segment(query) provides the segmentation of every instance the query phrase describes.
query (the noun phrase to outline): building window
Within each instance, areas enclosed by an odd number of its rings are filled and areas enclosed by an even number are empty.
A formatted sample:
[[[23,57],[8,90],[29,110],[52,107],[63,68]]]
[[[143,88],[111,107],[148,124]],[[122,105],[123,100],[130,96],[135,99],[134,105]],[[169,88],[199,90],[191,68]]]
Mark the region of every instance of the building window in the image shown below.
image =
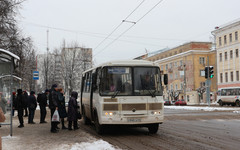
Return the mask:
[[[173,90],[173,85],[171,83],[171,90]]]
[[[235,41],[239,40],[238,39],[238,31],[236,31],[235,34]]]
[[[227,60],[227,52],[225,52],[225,60]]]
[[[161,65],[161,70],[163,70],[163,65]]]
[[[175,90],[178,90],[178,86],[179,85],[175,84]]]
[[[229,36],[229,41],[231,44],[232,40],[232,33],[230,33]]]
[[[175,79],[179,78],[178,77],[177,71],[175,74]]]
[[[223,83],[223,75],[224,74],[220,73],[220,82]]]
[[[222,53],[219,54],[220,62],[222,61]]]
[[[227,37],[228,36],[224,35],[224,44],[227,44]]]
[[[170,74],[170,79],[173,79],[173,74]]]
[[[182,82],[180,86],[182,87],[180,87],[182,91],[184,87],[183,88],[183,84]]]
[[[205,82],[200,82],[200,86],[203,87],[205,86]]]
[[[231,49],[230,54],[230,59],[234,58],[233,57],[233,51]]]
[[[183,66],[183,62],[184,61],[180,60],[180,66]]]
[[[239,71],[236,71],[236,81],[239,81]]]
[[[169,66],[170,69],[172,69],[173,65],[172,64],[174,63],[170,63]]]
[[[178,62],[174,62],[174,66],[177,67],[178,67]]]
[[[168,64],[167,65],[166,63],[165,70],[168,70]]]
[[[221,37],[219,37],[219,46],[223,45],[222,44]]]
[[[231,82],[233,82],[233,72],[231,72]]]
[[[238,49],[235,50],[236,56],[237,57],[239,57],[239,53]]]
[[[205,64],[205,57],[200,57],[199,59],[200,63],[199,61],[200,64]]]
[[[225,76],[225,82],[228,82],[228,73],[226,71]]]

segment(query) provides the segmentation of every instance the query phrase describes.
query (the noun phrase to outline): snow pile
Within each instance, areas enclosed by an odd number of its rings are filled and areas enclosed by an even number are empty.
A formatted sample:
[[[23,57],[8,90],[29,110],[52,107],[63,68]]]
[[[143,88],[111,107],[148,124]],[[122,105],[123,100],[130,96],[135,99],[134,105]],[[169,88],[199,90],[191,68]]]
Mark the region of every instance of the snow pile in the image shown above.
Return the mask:
[[[233,111],[233,113],[239,113],[240,115],[240,111]]]
[[[240,108],[234,108],[233,106],[233,108],[215,107],[201,106],[202,107],[187,106],[164,106],[164,108],[172,109],[176,109],[191,110],[195,110],[210,111],[229,111],[233,110],[235,111],[240,110]]]
[[[77,144],[72,145],[71,150],[81,150],[79,149],[84,150],[115,150],[115,149],[112,145],[105,141],[101,140],[96,140],[98,141],[94,141],[93,143],[84,142],[80,143],[75,143]]]

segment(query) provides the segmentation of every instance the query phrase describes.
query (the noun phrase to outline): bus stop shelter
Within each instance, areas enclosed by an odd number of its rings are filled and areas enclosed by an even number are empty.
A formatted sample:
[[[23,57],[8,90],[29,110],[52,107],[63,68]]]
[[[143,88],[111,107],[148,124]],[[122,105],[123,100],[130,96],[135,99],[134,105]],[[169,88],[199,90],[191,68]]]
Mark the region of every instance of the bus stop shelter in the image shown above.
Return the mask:
[[[4,98],[7,102],[5,106],[6,114],[5,113],[6,121],[2,123],[0,123],[0,125],[9,125],[10,127],[10,134],[12,137],[12,106],[13,108],[12,92],[17,90],[16,89],[20,87],[21,78],[17,77],[18,76],[13,75],[13,72],[18,66],[20,58],[16,55],[12,53],[9,51],[2,49],[0,49],[0,87],[1,97],[2,101]]]

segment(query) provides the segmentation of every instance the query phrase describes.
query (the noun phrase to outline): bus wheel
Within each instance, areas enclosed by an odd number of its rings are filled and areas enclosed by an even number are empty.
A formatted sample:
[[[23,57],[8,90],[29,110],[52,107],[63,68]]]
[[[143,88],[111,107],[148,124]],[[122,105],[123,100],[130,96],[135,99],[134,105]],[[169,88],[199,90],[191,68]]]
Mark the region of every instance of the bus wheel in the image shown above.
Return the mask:
[[[82,115],[84,124],[87,125],[91,124],[90,123],[90,121],[86,116],[85,109],[83,109],[83,114]]]
[[[97,134],[98,133],[99,134],[103,134],[103,129],[104,131],[103,126],[104,125],[100,125],[99,122],[97,113],[95,111],[95,117],[94,122]]]
[[[220,99],[219,102],[218,102],[220,106],[223,106],[223,103]]]
[[[238,99],[235,104],[235,106],[239,107],[240,105],[240,103]]]
[[[152,124],[148,126],[149,133],[153,134],[157,133],[159,125],[160,124]]]

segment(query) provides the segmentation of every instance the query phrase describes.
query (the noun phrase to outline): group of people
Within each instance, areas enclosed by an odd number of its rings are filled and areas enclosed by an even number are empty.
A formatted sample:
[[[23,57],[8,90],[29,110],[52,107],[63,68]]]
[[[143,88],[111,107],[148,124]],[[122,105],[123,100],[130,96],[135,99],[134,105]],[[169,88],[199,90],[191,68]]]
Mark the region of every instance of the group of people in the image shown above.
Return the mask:
[[[79,129],[77,121],[78,119],[78,111],[79,105],[78,107],[77,101],[78,93],[76,92],[72,92],[71,95],[68,105],[68,112],[66,109],[64,92],[62,88],[58,88],[57,84],[54,84],[50,90],[46,89],[44,93],[39,93],[36,99],[35,92],[31,91],[29,97],[28,95],[26,99],[24,92],[20,89],[17,90],[17,96],[13,92],[13,112],[12,112],[14,115],[14,110],[18,110],[18,117],[20,125],[17,127],[21,128],[24,127],[24,122],[23,120],[25,107],[27,107],[29,112],[25,111],[25,116],[28,116],[28,123],[31,124],[35,124],[34,120],[35,112],[35,111],[37,107],[37,103],[39,103],[40,111],[40,123],[47,123],[45,120],[47,113],[46,107],[49,106],[49,107],[51,114],[51,120],[55,111],[57,110],[60,118],[59,122],[51,121],[51,129],[49,130],[53,133],[57,133],[59,130],[58,124],[61,122],[62,126],[62,129],[75,130]],[[65,126],[64,122],[64,118],[67,118],[68,122],[68,127]],[[49,99],[49,103],[48,105],[48,101]]]

